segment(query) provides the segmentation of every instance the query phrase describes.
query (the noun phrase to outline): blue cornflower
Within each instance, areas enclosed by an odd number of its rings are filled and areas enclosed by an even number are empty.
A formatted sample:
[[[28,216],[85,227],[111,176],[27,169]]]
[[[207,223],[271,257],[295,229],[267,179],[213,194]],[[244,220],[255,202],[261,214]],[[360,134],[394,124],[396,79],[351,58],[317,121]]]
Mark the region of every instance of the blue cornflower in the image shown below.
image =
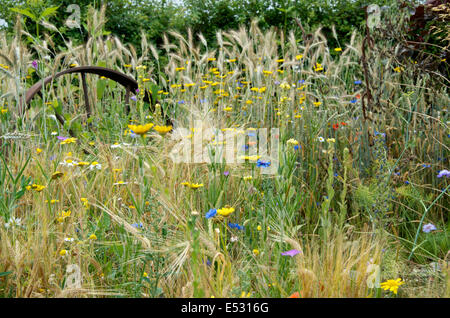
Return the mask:
[[[427,168],[431,167],[431,165],[427,164],[422,164],[422,167]]]
[[[269,162],[265,162],[259,159],[257,161],[257,167],[269,167],[271,163],[269,160]]]
[[[380,135],[380,136],[384,137],[387,135],[384,133],[377,132],[375,129],[374,135],[376,136]]]
[[[354,99],[350,100],[350,103],[354,104],[355,102],[356,104],[357,100],[355,97]]]
[[[306,83],[305,82],[305,80],[302,80],[302,79],[297,82],[300,84]]]
[[[243,230],[244,228],[244,226],[242,226],[236,223],[232,223],[230,222],[229,221],[228,226],[233,229]]]
[[[138,229],[142,229],[143,228],[143,224],[141,221],[140,223],[136,223],[132,224],[132,226]]]
[[[361,80],[355,80],[354,83],[355,85],[359,85],[363,83],[362,82]]]
[[[179,102],[178,100],[178,104],[185,104],[185,101],[184,100],[180,100]]]
[[[294,148],[294,150],[298,150],[299,149],[299,145],[295,145]]]
[[[208,219],[214,217],[217,213],[217,209],[211,209],[206,213],[205,217]]]

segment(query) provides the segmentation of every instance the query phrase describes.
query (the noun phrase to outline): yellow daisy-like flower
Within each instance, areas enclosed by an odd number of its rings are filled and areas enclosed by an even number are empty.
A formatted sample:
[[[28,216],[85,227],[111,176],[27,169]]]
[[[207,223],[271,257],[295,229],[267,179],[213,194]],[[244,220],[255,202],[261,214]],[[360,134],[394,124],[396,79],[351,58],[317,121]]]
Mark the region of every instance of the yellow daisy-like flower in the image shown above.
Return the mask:
[[[59,171],[56,171],[52,174],[51,179],[53,180],[58,178],[64,175],[63,174],[63,173]]]
[[[254,255],[257,256],[260,254],[259,250],[258,249],[254,249],[253,252]]]
[[[59,252],[60,256],[65,256],[67,254],[67,250],[63,249]]]
[[[300,55],[296,55],[295,59],[296,57],[296,60],[301,60],[299,59],[303,58],[303,55],[299,54]]]
[[[204,186],[203,183],[193,183],[187,182],[183,182],[180,184],[188,187],[192,189],[197,189]]]
[[[32,184],[31,187],[31,189],[35,190],[36,192],[40,192],[47,187],[45,186],[36,184]]]
[[[89,237],[90,240],[97,240],[97,236],[95,234],[91,234]]]
[[[217,214],[225,217],[229,216],[229,215],[235,211],[236,210],[232,207],[224,207],[220,209],[217,209]]]
[[[245,176],[243,177],[244,181],[252,180],[252,176]]]
[[[154,127],[154,130],[163,135],[171,131],[173,127],[171,126],[173,125],[165,126],[160,126],[158,125]]]
[[[66,144],[75,143],[77,140],[77,138],[75,138],[71,137],[73,138],[68,138],[64,140],[59,144],[63,145]]]
[[[292,138],[288,140],[287,143],[290,144],[294,145],[298,145],[300,143],[298,141]]]
[[[36,152],[38,154],[42,152],[42,149],[38,148],[37,147]]]
[[[381,289],[382,287],[385,291],[388,290],[394,293],[395,294],[397,294],[399,286],[400,286],[404,283],[401,278],[399,278],[395,280],[388,280],[385,282],[381,283]]]
[[[341,52],[342,50],[342,48],[338,47],[339,48],[335,48],[334,51],[337,52]]]
[[[149,124],[141,125],[128,125],[128,128],[134,132],[135,134],[142,135],[146,133],[152,128],[154,124],[152,123],[147,123]]]

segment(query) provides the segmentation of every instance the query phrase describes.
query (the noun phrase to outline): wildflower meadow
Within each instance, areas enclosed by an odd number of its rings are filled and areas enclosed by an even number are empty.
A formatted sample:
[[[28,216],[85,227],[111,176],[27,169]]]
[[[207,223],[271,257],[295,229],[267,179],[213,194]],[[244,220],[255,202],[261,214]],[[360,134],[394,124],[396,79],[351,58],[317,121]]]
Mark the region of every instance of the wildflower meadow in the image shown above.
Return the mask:
[[[448,26],[426,26],[439,41],[416,47],[410,37],[412,9],[392,2],[390,6],[369,5],[361,9],[365,21],[342,38],[333,25],[309,27],[307,22],[286,14],[284,27],[262,27],[256,19],[229,29],[219,30],[208,38],[187,26],[183,32],[170,28],[161,33],[161,43],[149,42],[145,30],[137,30],[138,46],[106,30],[106,7],[81,7],[87,14],[65,25],[53,24],[46,16],[65,13],[66,8],[47,8],[39,17],[25,6],[16,8],[10,31],[0,29],[0,298],[107,297],[157,298],[449,298],[449,184],[449,61],[448,0],[433,9]],[[83,40],[72,40],[68,31],[73,30],[83,29]],[[31,95],[33,84],[40,87]]]

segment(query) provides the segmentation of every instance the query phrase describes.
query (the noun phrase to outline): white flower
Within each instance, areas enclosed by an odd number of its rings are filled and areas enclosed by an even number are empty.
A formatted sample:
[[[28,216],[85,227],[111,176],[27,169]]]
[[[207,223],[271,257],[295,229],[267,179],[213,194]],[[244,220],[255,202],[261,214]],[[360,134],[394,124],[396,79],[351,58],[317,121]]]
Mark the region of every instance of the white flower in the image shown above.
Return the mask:
[[[92,162],[94,163],[91,163],[90,168],[89,166],[90,170],[92,170],[94,169],[101,170],[102,167],[100,163],[96,162]]]
[[[110,146],[110,147],[114,149],[115,148],[119,148],[122,146],[118,143],[114,143],[114,144]]]
[[[239,239],[238,238],[237,236],[232,236],[230,240],[232,241],[230,242],[235,242]]]
[[[321,136],[318,137],[319,142],[321,142],[321,143],[325,141],[325,139]]]
[[[53,136],[55,136],[59,133],[55,131],[51,132],[52,137]]]
[[[74,238],[70,237],[66,237],[64,240],[64,241],[69,242],[73,242],[74,240]]]
[[[16,218],[13,216],[12,216],[9,221],[10,222],[5,223],[5,227],[8,228],[16,226],[21,226],[21,218]]]

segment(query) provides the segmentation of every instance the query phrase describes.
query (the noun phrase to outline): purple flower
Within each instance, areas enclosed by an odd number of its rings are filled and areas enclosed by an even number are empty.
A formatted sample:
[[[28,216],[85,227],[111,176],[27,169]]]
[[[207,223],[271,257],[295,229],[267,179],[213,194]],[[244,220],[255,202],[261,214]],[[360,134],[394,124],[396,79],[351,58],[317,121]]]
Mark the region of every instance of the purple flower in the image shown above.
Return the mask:
[[[302,252],[296,249],[293,249],[285,252],[282,252],[281,255],[286,256],[290,256],[292,257]]]
[[[278,80],[274,82],[275,85],[279,85],[280,83]]]
[[[437,178],[442,178],[440,177],[446,176],[447,178],[450,177],[450,171],[446,170],[442,170],[438,173]]]
[[[229,171],[225,171],[223,174],[225,175],[223,176],[228,176],[229,175]]]
[[[140,90],[138,89],[136,89],[136,93],[139,93]]]
[[[130,100],[137,101],[137,97],[136,96],[132,96],[131,98],[132,99]]]
[[[430,223],[423,225],[423,232],[428,233],[432,231],[437,230],[436,226],[431,223]]]
[[[208,219],[213,217],[217,214],[217,210],[215,209],[211,209],[206,213],[205,217]]]
[[[38,63],[35,59],[32,63],[32,67],[36,70],[38,69]]]
[[[61,136],[57,136],[58,141],[59,140],[62,140],[63,141],[67,139],[68,137]]]

